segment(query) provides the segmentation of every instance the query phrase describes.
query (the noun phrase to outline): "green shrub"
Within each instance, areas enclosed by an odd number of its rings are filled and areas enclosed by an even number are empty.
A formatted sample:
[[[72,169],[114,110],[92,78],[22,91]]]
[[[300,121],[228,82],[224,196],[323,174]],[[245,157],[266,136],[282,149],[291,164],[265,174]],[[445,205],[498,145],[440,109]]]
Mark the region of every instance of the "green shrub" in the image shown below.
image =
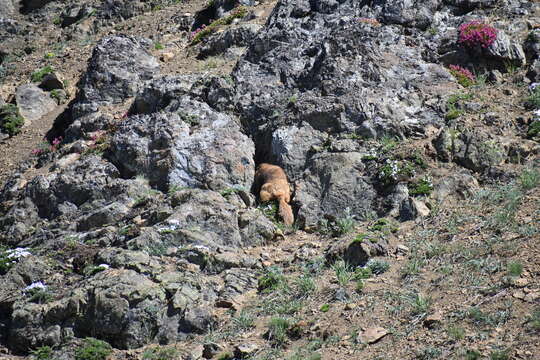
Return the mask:
[[[409,194],[413,196],[429,196],[431,193],[433,189],[433,185],[431,180],[429,177],[425,177],[416,183],[410,183],[408,184]]]
[[[34,359],[39,360],[47,360],[51,359],[51,358],[53,351],[51,347],[49,346],[42,346],[30,352]]]
[[[31,74],[31,78],[32,82],[38,82],[42,81],[45,76],[46,75],[51,73],[55,70],[50,66],[48,65],[39,70],[36,71]]]
[[[271,319],[268,325],[267,338],[276,346],[282,347],[286,343],[287,339],[287,333],[291,325],[290,321],[285,318],[276,317]]]
[[[205,38],[217,30],[218,26],[223,25],[227,25],[231,24],[234,19],[239,18],[244,18],[247,14],[247,8],[243,6],[240,6],[229,15],[220,19],[216,20],[207,26],[199,29],[192,33],[191,46],[199,43]]]
[[[379,275],[385,272],[390,268],[390,264],[387,261],[383,260],[374,259],[370,259],[367,263],[366,266],[371,272],[372,273],[376,275]]]
[[[525,101],[525,105],[527,109],[533,110],[540,109],[540,85],[539,87],[535,87]]]
[[[261,291],[271,292],[281,286],[286,286],[286,279],[282,272],[280,268],[273,266],[266,269],[264,274],[258,279],[258,290]]]
[[[86,338],[83,345],[78,348],[75,353],[75,360],[105,360],[112,352],[112,347],[107,342],[93,338]]]
[[[507,267],[508,272],[508,276],[509,275],[513,277],[518,277],[522,274],[523,270],[523,266],[521,263],[517,262],[510,262]]]
[[[177,350],[174,348],[162,348],[156,347],[158,348],[154,348],[146,350],[143,354],[143,360],[173,360],[178,359],[179,354]]]
[[[20,114],[17,106],[13,104],[6,104],[0,108],[0,126],[3,132],[13,136],[19,133],[24,123],[24,119]]]
[[[527,137],[533,139],[540,138],[540,121],[533,121],[529,126],[529,127],[527,131]]]

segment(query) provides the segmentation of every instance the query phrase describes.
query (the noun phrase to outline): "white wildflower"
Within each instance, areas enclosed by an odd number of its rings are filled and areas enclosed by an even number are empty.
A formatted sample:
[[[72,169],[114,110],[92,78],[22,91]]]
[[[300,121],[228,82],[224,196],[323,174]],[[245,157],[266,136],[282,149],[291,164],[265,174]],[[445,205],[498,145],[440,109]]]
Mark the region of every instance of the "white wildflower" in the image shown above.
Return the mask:
[[[41,290],[45,290],[47,287],[43,282],[39,281],[37,282],[35,282],[25,288],[24,289],[25,292],[35,289]]]
[[[27,248],[14,248],[16,249],[11,249],[6,251],[7,253],[7,258],[17,260],[24,257],[30,256],[31,254],[28,250]]]

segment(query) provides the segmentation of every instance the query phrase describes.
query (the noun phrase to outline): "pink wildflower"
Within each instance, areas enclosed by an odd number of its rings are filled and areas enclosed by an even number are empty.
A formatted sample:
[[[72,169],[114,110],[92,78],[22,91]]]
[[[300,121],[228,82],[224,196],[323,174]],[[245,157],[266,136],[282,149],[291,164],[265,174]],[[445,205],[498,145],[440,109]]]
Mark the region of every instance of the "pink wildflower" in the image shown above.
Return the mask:
[[[473,85],[476,81],[475,77],[469,70],[457,65],[449,65],[450,72],[457,80],[461,85],[466,87],[469,86]]]
[[[488,47],[496,40],[497,36],[497,30],[492,26],[482,22],[476,20],[460,25],[459,30],[459,43],[469,47],[474,47],[478,45],[484,48]]]

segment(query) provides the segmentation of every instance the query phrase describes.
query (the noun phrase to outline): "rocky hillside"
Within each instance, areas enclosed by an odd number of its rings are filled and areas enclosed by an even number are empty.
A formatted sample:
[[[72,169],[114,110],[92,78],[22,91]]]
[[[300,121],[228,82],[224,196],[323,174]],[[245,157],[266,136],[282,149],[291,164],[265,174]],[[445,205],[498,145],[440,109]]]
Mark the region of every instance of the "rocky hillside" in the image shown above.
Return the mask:
[[[0,0],[0,239],[0,358],[41,360],[170,359],[291,359],[540,359],[540,303],[540,50],[540,3],[509,0],[216,0],[205,3],[197,0]],[[283,226],[275,203],[259,203],[254,177],[257,165],[265,162],[282,166],[292,184],[295,225]]]

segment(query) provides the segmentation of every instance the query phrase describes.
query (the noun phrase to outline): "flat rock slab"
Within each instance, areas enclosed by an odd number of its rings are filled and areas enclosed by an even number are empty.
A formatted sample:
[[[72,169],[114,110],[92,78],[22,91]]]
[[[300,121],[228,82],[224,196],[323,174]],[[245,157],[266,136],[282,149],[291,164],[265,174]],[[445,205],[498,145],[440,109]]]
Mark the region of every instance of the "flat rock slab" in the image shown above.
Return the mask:
[[[369,328],[364,331],[361,336],[362,340],[367,343],[372,344],[378,341],[388,334],[387,330],[381,327],[372,327],[374,328]]]
[[[56,108],[57,104],[55,100],[51,98],[50,94],[44,91],[34,84],[26,84],[18,87],[16,91],[16,101],[20,114],[25,120],[25,124],[27,127],[30,122],[38,120]]]

